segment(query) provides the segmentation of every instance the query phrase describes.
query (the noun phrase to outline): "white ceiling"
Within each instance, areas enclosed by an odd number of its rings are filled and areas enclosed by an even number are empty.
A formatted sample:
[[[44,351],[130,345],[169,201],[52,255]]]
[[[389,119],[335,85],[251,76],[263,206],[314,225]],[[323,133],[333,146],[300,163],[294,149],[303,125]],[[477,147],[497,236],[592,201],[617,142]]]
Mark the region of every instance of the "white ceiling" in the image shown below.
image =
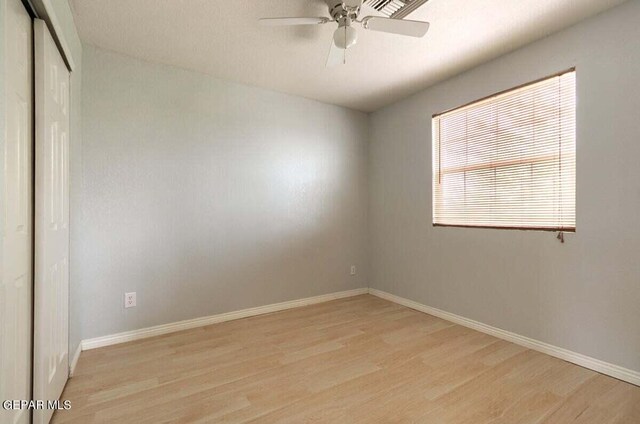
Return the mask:
[[[209,74],[217,77],[366,111],[373,111],[446,78],[570,25],[624,1],[619,0],[431,0],[407,18],[431,21],[430,30],[424,38],[417,39],[359,29],[358,45],[348,50],[347,65],[331,68],[324,66],[335,24],[300,27],[264,27],[256,24],[259,17],[296,16],[329,16],[323,0],[71,0],[75,21],[83,42],[150,61],[172,65]]]

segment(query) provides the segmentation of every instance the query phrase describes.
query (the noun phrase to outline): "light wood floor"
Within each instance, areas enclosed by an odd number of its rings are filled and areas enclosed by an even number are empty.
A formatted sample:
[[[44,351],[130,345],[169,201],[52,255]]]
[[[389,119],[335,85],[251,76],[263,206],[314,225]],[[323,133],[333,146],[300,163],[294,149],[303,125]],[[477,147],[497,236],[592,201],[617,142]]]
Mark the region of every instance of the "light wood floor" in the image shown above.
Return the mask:
[[[472,424],[565,423],[640,423],[640,388],[560,360],[368,295],[364,295],[302,308],[224,323],[81,353],[76,375],[69,382],[61,398],[71,400],[72,410],[56,412],[53,423],[91,423],[239,422],[284,423],[467,423]]]

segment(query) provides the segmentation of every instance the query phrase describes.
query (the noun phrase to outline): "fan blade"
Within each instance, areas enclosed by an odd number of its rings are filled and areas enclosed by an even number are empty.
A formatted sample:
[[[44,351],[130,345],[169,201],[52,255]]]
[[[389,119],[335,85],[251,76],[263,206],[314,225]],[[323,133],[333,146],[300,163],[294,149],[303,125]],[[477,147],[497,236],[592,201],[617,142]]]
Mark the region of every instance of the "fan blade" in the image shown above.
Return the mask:
[[[328,57],[326,63],[326,67],[330,67],[335,66],[341,64],[345,64],[346,60],[346,49],[341,49],[335,45],[335,43],[332,39],[331,46]]]
[[[362,24],[365,29],[415,37],[421,37],[425,35],[428,30],[430,25],[429,22],[395,19],[379,17],[367,17],[362,20]]]
[[[281,18],[265,18],[259,19],[260,24],[267,26],[280,26],[303,25],[314,25],[327,23],[331,19],[324,17],[283,17]]]

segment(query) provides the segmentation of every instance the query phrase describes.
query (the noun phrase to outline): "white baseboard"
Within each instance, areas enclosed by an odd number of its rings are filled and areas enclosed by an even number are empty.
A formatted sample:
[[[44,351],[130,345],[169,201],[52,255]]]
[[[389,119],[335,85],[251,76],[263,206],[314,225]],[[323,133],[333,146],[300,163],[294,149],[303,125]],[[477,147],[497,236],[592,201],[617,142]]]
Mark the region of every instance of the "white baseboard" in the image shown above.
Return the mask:
[[[87,350],[122,343],[145,338],[166,334],[188,329],[264,314],[295,308],[368,293],[368,288],[362,288],[351,290],[338,292],[268,305],[209,316],[187,320],[140,329],[120,333],[106,336],[83,340],[81,343],[81,350]]]
[[[72,377],[74,374],[77,364],[82,348],[82,343],[79,343],[75,352],[72,358],[71,359],[69,366],[69,375]]]
[[[369,293],[378,297],[446,320],[517,344],[581,366],[635,385],[640,387],[640,372],[625,368],[578,353],[501,329],[451,313],[444,311],[376,289],[370,288]]]
[[[70,363],[70,374],[73,375],[81,351],[117,344],[223,322],[295,308],[368,293],[381,298],[446,320],[514,343],[584,367],[609,376],[640,386],[640,372],[629,369],[546,343],[460,316],[379,290],[371,288],[356,289],[268,305],[161,325],[106,336],[83,340],[76,351]]]

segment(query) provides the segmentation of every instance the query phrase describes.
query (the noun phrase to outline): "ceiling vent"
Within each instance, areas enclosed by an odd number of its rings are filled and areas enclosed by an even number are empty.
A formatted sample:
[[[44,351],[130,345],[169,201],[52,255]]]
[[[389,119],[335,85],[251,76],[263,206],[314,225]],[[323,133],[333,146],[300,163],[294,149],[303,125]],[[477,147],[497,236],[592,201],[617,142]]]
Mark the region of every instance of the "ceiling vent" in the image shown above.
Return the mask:
[[[364,4],[376,10],[384,16],[398,19],[402,19],[427,2],[429,0],[365,0]]]

